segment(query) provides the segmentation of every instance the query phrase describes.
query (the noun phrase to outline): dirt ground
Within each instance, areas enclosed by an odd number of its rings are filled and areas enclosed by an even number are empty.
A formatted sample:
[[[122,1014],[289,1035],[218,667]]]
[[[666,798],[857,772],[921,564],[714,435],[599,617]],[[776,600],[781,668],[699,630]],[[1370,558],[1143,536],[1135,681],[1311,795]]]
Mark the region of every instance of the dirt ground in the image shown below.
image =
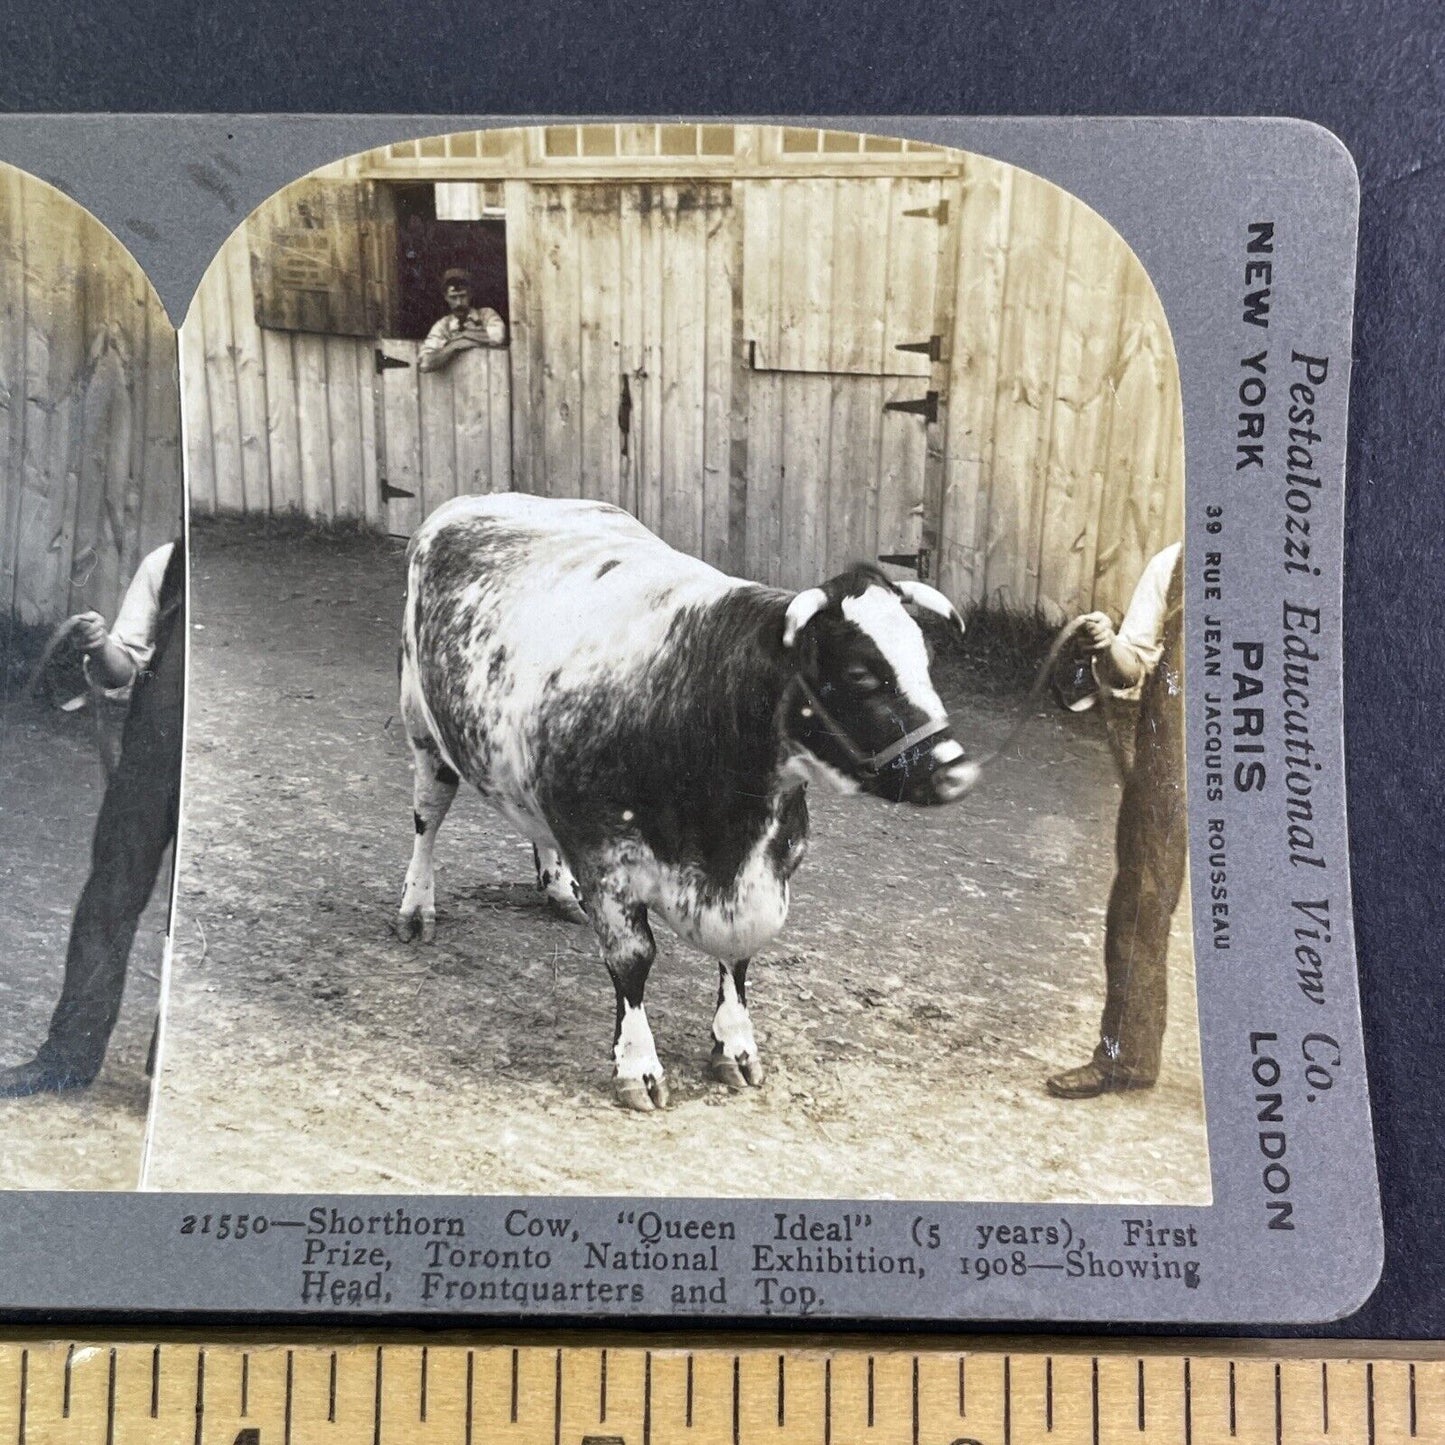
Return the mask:
[[[0,726],[0,960],[0,1067],[28,1060],[42,1041],[60,990],[71,917],[87,873],[92,832],[105,787],[89,711],[67,714],[21,698],[15,687],[6,692]],[[149,1089],[144,1069],[157,1009],[165,939],[167,870],[138,929],[129,963],[125,1001],[102,1073],[89,1090],[0,1102],[0,1189],[134,1189],[139,1182]]]
[[[191,706],[179,910],[147,1187],[276,1191],[831,1196],[1060,1201],[1207,1202],[1209,1182],[1187,908],[1181,908],[1173,940],[1167,1069],[1156,1090],[1081,1103],[1055,1102],[1042,1089],[1045,1073],[1088,1056],[1102,998],[1101,938],[1118,783],[1096,719],[1041,718],[976,795],[949,809],[912,810],[812,793],[813,847],[797,876],[790,924],[749,973],[749,998],[769,1079],[763,1089],[735,1095],[705,1078],[716,968],[661,929],[647,1006],[673,1096],[667,1112],[636,1116],[609,1102],[612,991],[588,930],[552,919],[534,889],[529,846],[473,796],[460,795],[438,842],[439,937],[433,946],[399,943],[389,931],[411,847],[410,768],[395,712],[395,649],[403,586],[401,545],[367,538],[264,537],[240,525],[208,525],[194,538]],[[1005,731],[1012,703],[952,700],[959,737],[976,751]]]

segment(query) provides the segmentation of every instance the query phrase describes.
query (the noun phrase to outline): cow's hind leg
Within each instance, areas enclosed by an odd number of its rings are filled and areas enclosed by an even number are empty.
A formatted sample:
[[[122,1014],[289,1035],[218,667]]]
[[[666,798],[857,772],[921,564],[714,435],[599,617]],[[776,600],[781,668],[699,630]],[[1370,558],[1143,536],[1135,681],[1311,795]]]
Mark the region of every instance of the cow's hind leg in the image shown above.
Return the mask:
[[[614,983],[616,1002],[613,1054],[615,1098],[620,1106],[644,1112],[667,1106],[668,1092],[645,1011],[643,995],[656,948],[644,905],[603,887],[591,892],[590,918],[601,945],[604,961]]]
[[[414,775],[413,808],[414,843],[395,926],[397,936],[406,942],[420,936],[422,942],[432,942],[435,936],[436,921],[433,858],[436,836],[458,789],[459,777],[444,761],[434,740],[425,732],[410,733]]]
[[[551,910],[566,921],[577,924],[588,922],[582,903],[582,891],[575,877],[557,848],[544,844],[534,844],[533,851],[538,887],[546,896]]]
[[[710,1071],[715,1079],[735,1089],[761,1085],[765,1077],[746,1003],[746,977],[748,959],[735,963],[720,963],[717,1007],[712,1026],[713,1044]]]

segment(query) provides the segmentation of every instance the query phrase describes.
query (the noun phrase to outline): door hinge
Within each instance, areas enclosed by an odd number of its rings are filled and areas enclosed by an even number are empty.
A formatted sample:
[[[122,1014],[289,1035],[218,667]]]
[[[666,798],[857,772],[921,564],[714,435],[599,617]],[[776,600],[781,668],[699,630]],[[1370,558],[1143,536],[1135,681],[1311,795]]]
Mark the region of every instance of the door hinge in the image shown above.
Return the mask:
[[[928,357],[930,361],[937,362],[943,359],[942,345],[943,339],[941,335],[934,334],[924,341],[897,344],[894,349],[900,352],[920,354]]]
[[[903,216],[931,219],[941,225],[947,225],[949,217],[949,203],[948,198],[944,197],[935,206],[903,210]]]
[[[403,368],[408,368],[412,364],[403,358],[390,356],[379,347],[374,349],[374,364],[376,373],[379,374],[388,369]]]
[[[384,476],[379,478],[381,498],[384,505],[394,498],[415,498],[415,492],[391,486],[388,480]]]
[[[927,581],[929,577],[931,557],[929,548],[920,548],[916,553],[900,554],[880,554],[877,560],[890,565],[915,568],[919,581]]]
[[[937,390],[929,389],[922,398],[900,401],[892,401],[884,404],[883,410],[888,411],[915,414],[922,416],[927,424],[931,425],[937,423],[940,394]]]

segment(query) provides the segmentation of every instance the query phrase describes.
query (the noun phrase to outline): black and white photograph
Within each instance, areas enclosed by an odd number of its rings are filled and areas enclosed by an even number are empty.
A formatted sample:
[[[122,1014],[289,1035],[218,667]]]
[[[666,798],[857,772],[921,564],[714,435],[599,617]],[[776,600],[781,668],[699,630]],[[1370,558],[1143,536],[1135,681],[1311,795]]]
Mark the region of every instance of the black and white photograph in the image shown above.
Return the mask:
[[[1187,877],[1182,654],[1185,463],[1179,374],[1167,318],[1143,264],[1111,225],[1070,193],[1015,165],[921,141],[796,125],[623,123],[468,131],[387,145],[326,166],[275,193],[236,230],[208,268],[179,334],[189,512],[191,649],[182,848],[145,1187],[159,1190],[758,1197],[1202,1204],[1211,1200]]]
[[[175,333],[146,276],[120,243],[81,205],[24,171],[0,164],[0,589],[0,936],[0,1189],[134,1190],[140,1181],[163,967],[181,764],[186,572]]]

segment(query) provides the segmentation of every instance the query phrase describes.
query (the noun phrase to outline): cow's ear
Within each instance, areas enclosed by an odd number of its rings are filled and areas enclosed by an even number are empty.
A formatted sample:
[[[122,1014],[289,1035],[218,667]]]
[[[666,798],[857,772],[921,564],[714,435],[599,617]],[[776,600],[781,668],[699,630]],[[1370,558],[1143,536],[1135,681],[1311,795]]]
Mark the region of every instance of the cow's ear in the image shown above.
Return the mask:
[[[799,631],[820,611],[828,604],[827,595],[821,587],[813,587],[797,594],[787,608],[782,642],[785,648],[791,648]]]
[[[962,617],[948,598],[938,590],[920,581],[904,579],[895,583],[905,600],[951,621],[962,635],[965,629]]]

